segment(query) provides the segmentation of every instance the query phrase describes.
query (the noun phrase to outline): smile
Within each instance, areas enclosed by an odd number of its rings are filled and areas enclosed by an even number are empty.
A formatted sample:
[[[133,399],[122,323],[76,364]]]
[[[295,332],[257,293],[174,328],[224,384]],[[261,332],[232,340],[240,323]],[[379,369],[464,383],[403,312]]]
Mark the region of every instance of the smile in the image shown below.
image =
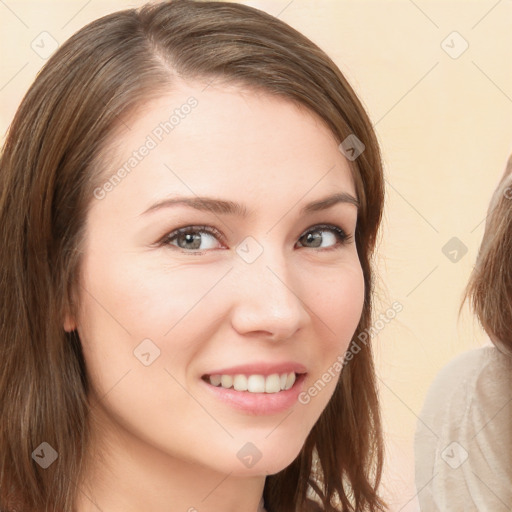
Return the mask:
[[[276,373],[266,376],[259,374],[250,374],[252,375],[238,374],[234,375],[224,374],[207,375],[202,378],[214,387],[221,387],[225,389],[233,389],[236,391],[254,393],[276,393],[288,390],[293,386],[296,380],[297,376],[295,372],[287,373]]]
[[[241,412],[252,415],[268,415],[281,413],[294,406],[303,387],[307,376],[307,369],[303,364],[292,361],[272,362],[258,362],[222,368],[216,368],[203,375],[200,380],[207,395],[224,404]]]

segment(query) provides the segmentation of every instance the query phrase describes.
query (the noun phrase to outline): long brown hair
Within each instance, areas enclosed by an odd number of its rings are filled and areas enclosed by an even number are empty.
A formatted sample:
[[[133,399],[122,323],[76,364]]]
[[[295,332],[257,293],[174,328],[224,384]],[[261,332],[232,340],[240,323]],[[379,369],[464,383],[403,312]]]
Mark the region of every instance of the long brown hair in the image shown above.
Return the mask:
[[[383,177],[379,146],[366,112],[339,69],[322,50],[287,24],[257,9],[233,3],[177,0],[117,12],[90,23],[62,45],[44,66],[22,102],[11,125],[0,160],[0,359],[2,366],[0,377],[0,506],[4,510],[57,511],[72,510],[90,439],[87,398],[88,379],[78,335],[63,331],[64,312],[74,312],[84,224],[100,175],[109,138],[125,117],[150,99],[169,91],[177,75],[192,79],[217,79],[256,88],[309,109],[323,119],[339,142],[354,134],[366,148],[351,164],[360,204],[355,238],[365,281],[365,304],[354,338],[370,328],[373,278],[371,261],[383,207]],[[384,510],[378,491],[382,469],[382,434],[371,347],[368,341],[344,368],[335,391],[296,460],[281,472],[267,477],[263,494],[269,512]],[[58,452],[58,459],[44,470],[31,455],[45,441]]]
[[[497,348],[508,356],[512,356],[512,196],[512,154],[509,159],[504,173],[492,197],[488,210],[484,234],[479,250],[476,263],[469,280],[464,299],[469,301],[485,331]]]

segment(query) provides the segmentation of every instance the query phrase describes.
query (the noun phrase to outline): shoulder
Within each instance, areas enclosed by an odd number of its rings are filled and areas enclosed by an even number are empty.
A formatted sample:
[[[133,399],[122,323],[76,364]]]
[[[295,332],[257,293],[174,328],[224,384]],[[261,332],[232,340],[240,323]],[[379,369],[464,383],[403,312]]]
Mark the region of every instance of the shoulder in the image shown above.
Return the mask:
[[[479,348],[470,350],[462,353],[452,359],[441,369],[433,383],[433,388],[438,383],[449,381],[455,381],[462,376],[466,378],[473,378],[478,374],[487,368],[501,368],[505,366],[510,362],[507,357],[503,354],[494,346],[485,346]]]
[[[471,423],[475,429],[488,418],[496,414],[508,403],[512,400],[512,358],[503,354],[493,346],[487,346],[465,352],[454,358],[439,371],[428,391],[418,421],[417,435],[429,436],[434,433],[439,437],[439,432],[446,431],[460,430],[463,424]],[[495,421],[492,426],[498,425],[500,421]],[[502,421],[509,421],[504,416]],[[488,432],[493,429],[489,427]]]
[[[498,351],[495,347],[489,346],[465,352],[456,357],[442,368],[429,388],[422,410],[419,416],[415,438],[416,481],[422,506],[424,511],[452,509],[468,505],[479,509],[502,511],[502,504],[512,500],[509,483],[512,476],[512,462],[509,448],[512,436],[512,359]]]
[[[489,391],[492,395],[499,389],[509,389],[512,366],[512,359],[498,351],[493,345],[471,350],[463,353],[454,358],[441,369],[432,383],[428,391],[422,413],[428,414],[438,407],[441,402],[445,407],[448,400],[453,406],[469,406],[473,401],[489,398]]]

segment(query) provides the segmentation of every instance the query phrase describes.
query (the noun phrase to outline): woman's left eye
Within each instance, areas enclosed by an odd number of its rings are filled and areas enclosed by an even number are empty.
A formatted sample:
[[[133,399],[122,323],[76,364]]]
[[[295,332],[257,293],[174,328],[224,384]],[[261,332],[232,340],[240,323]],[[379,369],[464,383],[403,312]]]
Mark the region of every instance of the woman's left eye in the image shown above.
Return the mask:
[[[199,252],[215,248],[216,243],[223,240],[222,235],[216,229],[206,226],[190,226],[177,229],[167,235],[162,239],[161,244],[169,246],[175,246],[186,251],[192,251]],[[318,225],[308,229],[299,238],[299,242],[302,247],[310,248],[333,249],[337,248],[348,242],[351,236],[346,234],[344,230],[338,226],[332,225]],[[328,246],[322,245],[325,240],[327,240]],[[329,233],[327,237],[322,233]]]
[[[303,239],[310,243],[313,243],[313,248],[319,248],[326,237],[323,235],[319,235],[319,233],[328,233],[331,235],[326,239],[330,238],[333,243],[327,247],[322,247],[320,248],[335,249],[342,246],[350,240],[351,236],[346,233],[341,227],[333,225],[318,225],[311,228],[300,237],[299,241]]]

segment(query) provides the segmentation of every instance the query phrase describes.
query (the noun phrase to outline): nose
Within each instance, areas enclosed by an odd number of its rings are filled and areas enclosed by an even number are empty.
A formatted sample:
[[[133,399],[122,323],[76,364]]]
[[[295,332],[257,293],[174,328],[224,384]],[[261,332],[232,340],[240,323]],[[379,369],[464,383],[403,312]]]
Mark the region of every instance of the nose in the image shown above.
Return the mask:
[[[242,335],[256,335],[269,338],[275,341],[285,340],[291,338],[310,321],[310,312],[304,292],[301,286],[301,282],[308,283],[300,274],[299,269],[292,269],[285,256],[277,251],[271,252],[267,247],[257,260],[251,263],[243,261],[238,261],[236,270],[233,274],[233,295],[232,300],[233,306],[231,320],[233,328]]]

